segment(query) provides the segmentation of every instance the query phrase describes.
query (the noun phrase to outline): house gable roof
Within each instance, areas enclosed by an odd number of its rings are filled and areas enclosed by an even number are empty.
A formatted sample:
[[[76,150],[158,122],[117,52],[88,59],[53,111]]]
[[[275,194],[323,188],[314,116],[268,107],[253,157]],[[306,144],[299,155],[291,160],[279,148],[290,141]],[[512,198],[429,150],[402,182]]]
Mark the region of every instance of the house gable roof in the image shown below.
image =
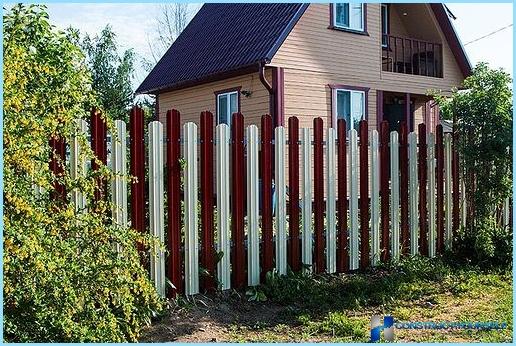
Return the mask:
[[[137,89],[136,93],[141,94],[146,93],[155,94],[206,81],[219,79],[247,71],[256,71],[258,63],[270,61],[294,26],[301,17],[309,4],[256,3],[242,4],[206,4],[202,7]],[[471,65],[443,4],[431,3],[431,8],[445,36],[464,77],[471,75]]]
[[[279,3],[261,4],[242,4],[205,4],[199,11],[138,88],[135,93],[158,93],[163,90],[177,88],[196,81],[202,81],[219,75],[252,68],[257,71],[259,62],[269,62],[309,4],[283,4]]]

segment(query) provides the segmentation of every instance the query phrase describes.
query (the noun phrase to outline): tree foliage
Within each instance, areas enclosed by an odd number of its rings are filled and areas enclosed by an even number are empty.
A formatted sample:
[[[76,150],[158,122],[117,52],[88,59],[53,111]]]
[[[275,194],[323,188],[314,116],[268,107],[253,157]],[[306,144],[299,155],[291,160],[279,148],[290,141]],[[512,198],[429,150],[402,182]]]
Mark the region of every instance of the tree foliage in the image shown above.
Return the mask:
[[[136,241],[148,244],[153,241],[126,227],[113,224],[110,216],[111,204],[101,201],[95,202],[93,195],[97,187],[95,178],[102,178],[109,182],[114,176],[106,166],[73,180],[65,169],[63,176],[55,176],[49,169],[49,160],[54,155],[48,144],[51,137],[70,139],[75,132],[75,118],[87,118],[90,107],[97,105],[92,86],[92,80],[74,32],[59,32],[50,24],[44,7],[35,5],[16,5],[4,14],[4,105],[4,251],[4,339],[11,342],[91,341],[135,341],[141,328],[160,307],[160,302],[145,269],[141,266]],[[86,195],[87,209],[78,211],[70,201],[71,192],[75,189]],[[57,181],[64,185],[68,192],[65,201],[49,197],[53,184]],[[80,139],[81,156],[87,160],[95,159],[84,136]]]
[[[512,258],[512,235],[509,228],[503,228],[496,219],[496,213],[503,201],[511,195],[512,181],[511,169],[512,147],[512,92],[510,88],[511,77],[502,70],[491,70],[486,63],[480,63],[474,69],[473,74],[464,81],[462,90],[455,90],[451,98],[439,96],[438,101],[445,117],[455,120],[455,128],[457,132],[461,172],[465,188],[467,223],[461,234],[458,242],[459,250],[469,257],[481,261],[508,263]]]
[[[100,35],[93,37],[86,35],[82,42],[82,46],[87,58],[87,64],[92,76],[92,86],[97,95],[101,107],[113,118],[126,120],[128,110],[133,104],[134,96],[131,84],[134,72],[134,63],[135,55],[132,49],[126,50],[120,55],[118,51],[118,45],[116,39],[116,35],[108,24],[101,32]]]

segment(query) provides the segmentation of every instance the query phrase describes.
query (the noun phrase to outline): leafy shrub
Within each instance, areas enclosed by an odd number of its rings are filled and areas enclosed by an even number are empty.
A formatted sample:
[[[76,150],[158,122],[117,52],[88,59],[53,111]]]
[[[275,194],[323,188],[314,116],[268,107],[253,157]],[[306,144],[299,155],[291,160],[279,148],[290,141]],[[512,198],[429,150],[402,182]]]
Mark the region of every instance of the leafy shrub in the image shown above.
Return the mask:
[[[96,104],[91,85],[91,78],[84,64],[84,57],[77,45],[76,32],[58,32],[48,21],[48,17],[43,6],[14,5],[4,16],[4,186],[4,339],[10,342],[135,341],[142,326],[149,323],[152,315],[161,308],[161,303],[145,270],[140,263],[140,256],[136,248],[136,241],[149,245],[153,240],[125,227],[114,225],[110,217],[111,205],[104,201],[95,202],[93,195],[97,188],[95,179],[102,178],[108,182],[114,177],[106,167],[73,180],[68,173],[56,176],[50,171],[48,162],[53,155],[48,144],[51,137],[70,139],[75,130],[75,118],[88,116],[85,110]],[[87,210],[77,210],[69,200],[74,189],[83,193],[87,201]],[[52,198],[50,193],[57,182],[64,185],[68,194],[64,200]],[[94,158],[85,138],[81,138],[81,154],[87,161]]]
[[[511,195],[512,181],[511,167],[512,149],[512,92],[510,88],[511,80],[510,76],[502,70],[492,70],[485,63],[480,63],[475,68],[472,75],[463,82],[462,90],[455,90],[451,97],[437,96],[444,118],[455,120],[455,127],[458,137],[458,147],[462,181],[464,181],[465,190],[464,197],[467,203],[466,227],[459,232],[459,237],[454,243],[460,257],[466,257],[476,262],[487,264],[510,264],[512,260],[512,231],[497,223],[495,216],[504,200]]]

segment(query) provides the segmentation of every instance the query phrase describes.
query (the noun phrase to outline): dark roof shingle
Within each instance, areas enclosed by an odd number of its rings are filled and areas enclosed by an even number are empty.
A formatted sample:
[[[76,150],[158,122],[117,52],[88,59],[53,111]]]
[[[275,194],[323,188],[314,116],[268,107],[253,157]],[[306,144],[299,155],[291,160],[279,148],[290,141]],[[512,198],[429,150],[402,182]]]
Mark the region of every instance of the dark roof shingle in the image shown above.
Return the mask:
[[[138,88],[136,93],[155,93],[160,90],[173,88],[192,81],[202,80],[212,75],[241,69],[265,60],[270,61],[274,54],[306,8],[307,4],[291,4],[272,3],[268,4],[205,4],[199,11]]]

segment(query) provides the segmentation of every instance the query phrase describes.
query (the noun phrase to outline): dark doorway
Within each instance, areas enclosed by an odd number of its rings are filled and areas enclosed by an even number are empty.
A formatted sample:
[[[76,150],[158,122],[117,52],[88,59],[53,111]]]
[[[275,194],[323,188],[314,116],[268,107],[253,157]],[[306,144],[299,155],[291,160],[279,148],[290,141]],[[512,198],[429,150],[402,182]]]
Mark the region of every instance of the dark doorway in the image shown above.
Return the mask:
[[[393,99],[389,100],[384,100],[386,101],[383,106],[383,119],[388,121],[390,131],[399,131],[401,122],[406,120],[406,116],[405,111],[406,111],[405,100],[401,98],[394,97]],[[408,128],[409,126],[409,131],[413,131],[414,109],[414,103],[411,99],[409,121]]]

